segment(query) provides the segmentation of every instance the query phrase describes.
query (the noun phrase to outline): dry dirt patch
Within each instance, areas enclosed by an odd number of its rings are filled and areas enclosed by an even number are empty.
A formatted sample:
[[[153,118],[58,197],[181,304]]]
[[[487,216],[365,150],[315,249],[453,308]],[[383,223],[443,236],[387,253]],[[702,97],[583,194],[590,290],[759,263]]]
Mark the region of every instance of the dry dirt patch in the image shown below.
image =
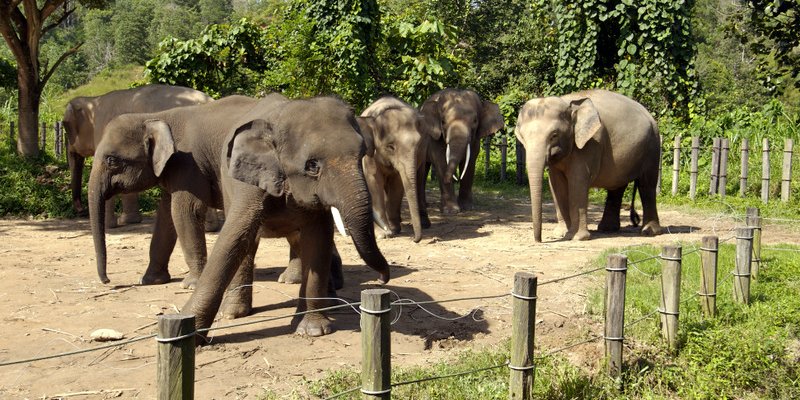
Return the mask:
[[[144,223],[113,230],[108,234],[110,285],[101,285],[96,277],[94,252],[87,220],[0,220],[0,311],[5,329],[0,342],[0,360],[16,360],[97,346],[88,341],[92,331],[109,327],[125,334],[127,338],[154,333],[157,314],[176,312],[191,294],[178,286],[187,269],[179,250],[171,258],[172,283],[156,286],[135,285],[148,264],[147,252],[153,220],[149,217]],[[588,269],[588,263],[607,248],[644,244],[659,245],[675,241],[698,242],[701,236],[717,232],[722,238],[737,224],[736,220],[662,209],[661,221],[671,232],[655,238],[641,238],[631,226],[616,235],[596,235],[592,241],[532,243],[528,202],[483,195],[477,197],[479,210],[456,216],[441,216],[431,208],[433,224],[418,245],[410,240],[408,225],[401,237],[379,240],[379,246],[394,267],[392,281],[386,286],[400,298],[421,301],[508,294],[515,271],[535,272],[543,281]],[[306,397],[303,380],[320,378],[328,369],[357,368],[360,361],[358,315],[346,309],[331,314],[338,331],[318,339],[294,335],[290,318],[215,332],[212,345],[198,349],[195,391],[199,399],[257,398],[265,388]],[[88,393],[80,398],[153,398],[155,394],[155,342],[151,339],[108,350],[0,368],[0,398],[51,398],[60,394]],[[510,336],[511,307],[508,297],[427,305],[425,310],[406,306],[392,328],[393,365],[423,365],[446,358],[463,349],[494,347]],[[586,291],[603,283],[598,277],[587,276],[541,287],[538,295],[537,346],[548,348],[561,347],[574,339],[601,332],[601,326],[584,313]],[[255,313],[245,321],[293,313],[298,286],[276,283],[289,254],[284,240],[265,240],[259,248],[254,296]],[[375,287],[375,274],[362,265],[349,239],[337,236],[336,241],[345,262],[346,287],[338,293],[345,300],[358,301],[362,289]],[[598,342],[570,350],[567,356],[580,365],[595,367],[603,349]],[[765,242],[796,242],[797,229],[766,227]],[[600,209],[592,209],[593,222],[599,220]],[[544,207],[546,216],[554,216],[552,205]],[[545,233],[555,227],[552,220],[545,225]],[[216,234],[206,236],[212,249]],[[216,327],[233,321],[219,320]]]

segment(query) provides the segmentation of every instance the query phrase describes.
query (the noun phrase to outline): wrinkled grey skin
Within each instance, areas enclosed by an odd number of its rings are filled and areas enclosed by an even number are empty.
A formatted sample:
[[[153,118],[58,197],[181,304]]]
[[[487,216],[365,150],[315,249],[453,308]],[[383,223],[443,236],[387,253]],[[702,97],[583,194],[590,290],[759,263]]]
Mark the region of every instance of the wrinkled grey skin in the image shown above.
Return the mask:
[[[66,107],[63,119],[63,125],[66,131],[68,141],[67,156],[71,173],[71,188],[74,210],[79,213],[84,212],[81,196],[82,177],[85,158],[94,155],[97,146],[102,138],[105,127],[113,118],[126,113],[153,113],[179,107],[207,103],[213,99],[202,92],[185,87],[162,85],[147,85],[136,88],[113,91],[101,96],[91,97],[77,97],[71,100]],[[106,203],[106,226],[112,228],[119,224],[138,223],[142,219],[138,205],[138,196],[134,193],[121,196],[123,211],[118,220],[113,217],[113,200]]]
[[[604,214],[598,228],[602,231],[617,231],[620,227],[620,209],[624,192],[629,182],[636,181],[640,192],[644,211],[642,235],[656,235],[661,233],[656,204],[656,189],[660,156],[659,134],[655,120],[641,104],[620,94],[603,90],[589,90],[563,96],[532,99],[521,108],[515,133],[526,149],[532,208],[532,217],[535,241],[541,242],[542,207],[542,182],[545,165],[550,169],[549,179],[559,222],[556,234],[562,235],[561,226],[566,227],[565,239],[586,240],[591,237],[587,227],[588,192],[590,187],[604,188],[608,190]]]
[[[388,224],[388,232],[384,231],[387,237],[401,233],[401,209],[403,196],[407,198],[413,231],[413,240],[418,243],[421,239],[423,226],[420,211],[420,196],[418,189],[417,177],[425,162],[429,135],[421,133],[423,121],[420,113],[408,104],[394,97],[384,97],[377,100],[361,113],[361,117],[369,117],[367,126],[362,130],[367,146],[367,151],[362,161],[364,172],[373,202],[374,211]]]
[[[230,127],[258,101],[242,96],[230,96],[207,104],[175,108],[157,113],[121,115],[107,125],[105,133],[97,148],[89,182],[89,210],[97,260],[97,269],[100,280],[105,283],[109,282],[106,272],[107,265],[104,222],[106,210],[102,204],[116,194],[134,193],[156,186],[163,188],[157,211],[153,235],[150,246],[150,258],[147,270],[141,280],[142,284],[159,284],[169,282],[168,262],[178,236],[190,271],[182,283],[182,287],[193,287],[206,263],[206,244],[204,226],[207,207],[223,209],[222,195],[219,185],[219,150]]]
[[[445,89],[434,94],[425,101],[420,110],[425,119],[424,128],[431,138],[427,152],[429,161],[433,164],[441,190],[441,211],[445,213],[455,213],[472,209],[473,205],[472,189],[475,171],[475,162],[479,152],[480,140],[503,128],[504,120],[497,104],[483,100],[474,92],[469,90]],[[422,192],[424,200],[424,185],[427,171],[424,167],[417,183],[422,186]],[[460,180],[458,197],[455,196],[454,175]],[[428,220],[426,211],[423,219]],[[448,161],[448,146],[450,157]],[[469,148],[469,157],[466,156]]]
[[[327,301],[314,298],[326,297],[333,246],[333,223],[329,208],[334,206],[341,211],[345,225],[362,259],[380,274],[380,283],[389,280],[389,266],[379,249],[375,240],[370,198],[360,162],[365,150],[357,121],[347,105],[333,98],[319,98],[290,101],[277,96],[268,96],[238,122],[222,146],[221,179],[225,203],[226,222],[221,231],[195,291],[181,311],[195,315],[197,328],[209,327],[218,311],[227,287],[226,310],[240,316],[248,314],[252,308],[253,259],[258,245],[257,236],[284,237],[299,232],[299,254],[303,273],[300,294],[299,311],[315,310],[325,306]],[[320,311],[305,314],[297,329],[298,333],[317,336],[329,333],[332,329],[331,322]]]

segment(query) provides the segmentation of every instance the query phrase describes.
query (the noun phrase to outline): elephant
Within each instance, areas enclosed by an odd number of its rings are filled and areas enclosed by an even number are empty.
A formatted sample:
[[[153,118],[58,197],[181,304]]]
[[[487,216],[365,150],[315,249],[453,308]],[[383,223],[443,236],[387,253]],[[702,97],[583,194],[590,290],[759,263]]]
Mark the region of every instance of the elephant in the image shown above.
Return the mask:
[[[379,274],[379,284],[389,281],[389,265],[378,247],[374,233],[371,201],[361,163],[365,148],[360,124],[347,104],[333,97],[292,100],[269,95],[239,121],[226,138],[221,150],[221,182],[225,204],[226,220],[195,290],[181,311],[196,315],[196,328],[202,329],[210,326],[219,310],[227,287],[224,314],[247,315],[252,309],[253,258],[257,248],[257,236],[281,237],[299,232],[299,253],[303,273],[298,311],[307,311],[295,330],[302,335],[319,336],[332,332],[332,322],[318,310],[324,306],[329,276],[328,270],[333,248],[333,219],[330,212],[331,206],[341,210],[345,225],[361,258]]]
[[[149,252],[150,258],[148,267],[141,280],[141,284],[159,284],[169,282],[168,262],[178,237],[190,271],[182,283],[183,288],[193,287],[205,265],[207,256],[204,222],[207,207],[223,209],[223,200],[219,184],[219,150],[230,125],[257,103],[257,99],[241,96],[230,96],[205,104],[175,108],[157,113],[124,114],[110,121],[97,147],[89,181],[89,209],[99,279],[108,284],[104,221],[106,210],[101,204],[116,194],[137,192],[159,185],[162,189],[162,196],[158,205]]]
[[[623,195],[629,182],[635,181],[634,192],[639,189],[644,212],[641,232],[644,236],[662,233],[656,206],[656,190],[660,157],[660,144],[657,123],[644,106],[626,96],[606,90],[587,90],[556,97],[535,98],[526,102],[520,110],[514,134],[526,149],[526,163],[528,171],[535,242],[541,242],[542,210],[542,186],[544,167],[549,167],[549,181],[556,208],[558,224],[556,235],[560,235],[562,226],[566,227],[565,239],[586,240],[590,238],[587,222],[588,191],[591,186],[608,190],[603,217],[597,228],[601,231],[617,231],[620,227],[620,210]],[[631,219],[636,224],[633,213]]]
[[[81,201],[81,192],[84,162],[85,158],[94,155],[97,146],[102,138],[105,126],[116,116],[128,113],[144,113],[157,112],[177,107],[206,103],[214,100],[204,93],[190,88],[164,85],[147,85],[136,88],[113,91],[101,96],[73,98],[66,107],[63,119],[63,125],[66,131],[68,140],[67,156],[71,174],[71,188],[74,210],[80,214],[85,210]],[[113,217],[114,201],[107,202],[106,225],[110,228],[123,224],[141,222],[142,218],[138,206],[138,196],[134,193],[121,196],[123,212],[118,220]]]
[[[434,167],[441,191],[441,211],[450,214],[472,209],[473,205],[472,189],[475,172],[475,164],[479,151],[481,138],[491,135],[504,127],[504,119],[497,104],[482,99],[473,91],[448,88],[435,93],[424,102],[420,110],[424,118],[425,131],[430,135],[431,139],[428,146],[427,157]],[[422,169],[418,183],[423,189],[427,173],[427,167]],[[458,198],[456,198],[453,180],[460,181]],[[457,166],[460,170],[460,178],[455,175]],[[427,220],[427,211],[422,207],[425,213],[423,218]],[[421,190],[422,196],[424,201],[424,190]],[[427,204],[422,200],[421,205]]]
[[[397,235],[401,229],[401,209],[403,195],[407,198],[413,230],[413,242],[420,242],[422,235],[422,228],[430,225],[430,221],[422,221],[420,210],[420,194],[418,190],[417,177],[424,166],[429,136],[421,134],[423,121],[421,115],[415,108],[396,98],[388,96],[377,100],[362,112],[361,117],[369,117],[363,131],[367,150],[362,162],[365,175],[375,211],[387,223],[385,236]]]

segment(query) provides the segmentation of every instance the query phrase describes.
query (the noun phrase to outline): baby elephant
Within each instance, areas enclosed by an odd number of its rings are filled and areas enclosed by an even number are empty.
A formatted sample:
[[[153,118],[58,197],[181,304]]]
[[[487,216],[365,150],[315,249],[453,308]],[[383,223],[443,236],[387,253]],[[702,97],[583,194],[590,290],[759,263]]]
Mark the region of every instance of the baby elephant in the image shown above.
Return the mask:
[[[535,241],[541,242],[542,208],[542,182],[544,167],[549,167],[549,181],[555,204],[559,225],[566,226],[566,239],[587,240],[590,236],[587,226],[588,191],[591,186],[608,190],[604,213],[598,228],[602,231],[617,231],[620,227],[620,211],[623,194],[629,182],[633,181],[640,192],[644,211],[642,235],[656,235],[662,233],[656,207],[656,190],[660,157],[660,144],[657,123],[641,104],[620,94],[603,90],[588,90],[557,97],[531,99],[520,109],[515,134],[526,150]]]

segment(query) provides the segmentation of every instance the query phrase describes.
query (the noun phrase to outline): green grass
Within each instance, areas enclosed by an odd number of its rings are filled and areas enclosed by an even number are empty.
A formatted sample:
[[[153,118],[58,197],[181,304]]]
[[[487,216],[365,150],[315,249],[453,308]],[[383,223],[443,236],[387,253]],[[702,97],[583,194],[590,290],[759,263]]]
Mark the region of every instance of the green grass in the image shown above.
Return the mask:
[[[102,95],[111,91],[129,88],[143,79],[143,66],[131,65],[110,70],[105,70],[94,77],[91,81],[86,84],[47,99],[42,103],[42,114],[51,111],[55,114],[61,116],[67,104],[72,98],[82,96],[97,96]]]
[[[800,246],[766,246],[762,252],[763,265],[757,281],[752,284],[751,304],[746,306],[733,303],[730,271],[735,253],[734,245],[722,244],[720,249],[717,315],[716,319],[703,319],[697,298],[692,296],[699,286],[699,256],[693,253],[685,256],[682,265],[682,291],[685,301],[681,304],[679,348],[677,352],[668,351],[661,340],[657,315],[626,329],[625,364],[622,376],[617,380],[609,378],[601,371],[587,371],[572,365],[559,355],[536,360],[534,398],[555,399],[780,399],[800,398],[800,278],[800,259],[795,252],[769,250],[776,248],[790,248],[800,252]],[[392,397],[405,399],[506,399],[508,395],[508,368],[501,367],[471,374],[393,387]],[[394,384],[502,365],[509,357],[508,342],[498,348],[468,352],[428,367],[394,367],[391,380]],[[628,324],[658,308],[660,292],[660,262],[652,259],[630,267],[627,278],[626,319]],[[308,381],[304,385],[313,397],[325,398],[361,386],[358,370],[344,370],[331,373],[319,381]],[[649,247],[627,249],[630,264],[660,253],[660,249]],[[589,313],[602,314],[603,292],[599,289],[591,293],[587,304]],[[362,398],[357,391],[338,398],[349,399]],[[696,248],[696,244],[684,244],[684,254]],[[604,256],[594,261],[595,265],[604,265]],[[278,398],[276,393],[267,393],[264,398]],[[296,392],[292,398],[305,398]],[[537,349],[538,355],[548,349]]]

